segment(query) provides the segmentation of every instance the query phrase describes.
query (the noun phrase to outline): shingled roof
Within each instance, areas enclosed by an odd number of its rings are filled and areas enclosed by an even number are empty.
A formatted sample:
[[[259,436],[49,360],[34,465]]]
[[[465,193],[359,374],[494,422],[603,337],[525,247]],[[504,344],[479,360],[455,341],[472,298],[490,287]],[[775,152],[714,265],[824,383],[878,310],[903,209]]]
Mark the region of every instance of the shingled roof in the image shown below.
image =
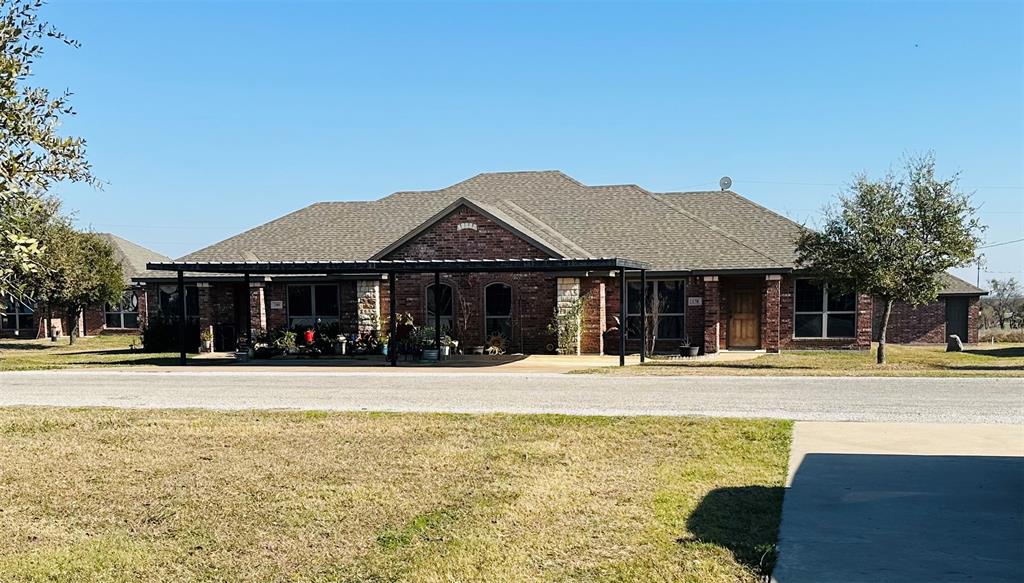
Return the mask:
[[[152,262],[170,261],[168,257],[110,233],[97,233],[98,236],[106,241],[112,246],[116,259],[121,263],[123,275],[126,285],[130,285],[133,278],[147,275],[146,264]]]
[[[635,185],[587,186],[558,171],[484,173],[440,190],[399,192],[375,201],[317,203],[186,256],[181,261],[323,261],[365,260],[375,256],[461,198],[529,235],[565,257],[620,257],[650,263],[654,271],[786,270],[793,267],[793,241],[801,226],[731,192],[653,193]]]

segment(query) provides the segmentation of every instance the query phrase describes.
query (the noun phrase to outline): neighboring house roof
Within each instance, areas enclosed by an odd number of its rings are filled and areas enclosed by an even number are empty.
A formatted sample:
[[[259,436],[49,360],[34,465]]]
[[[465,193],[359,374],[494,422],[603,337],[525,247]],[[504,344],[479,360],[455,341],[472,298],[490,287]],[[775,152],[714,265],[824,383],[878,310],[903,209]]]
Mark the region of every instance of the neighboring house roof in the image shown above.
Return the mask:
[[[620,257],[649,263],[655,271],[783,270],[793,268],[793,248],[784,242],[794,240],[800,226],[733,193],[653,193],[635,185],[587,186],[558,171],[484,173],[440,190],[399,192],[376,201],[317,203],[181,258],[180,261],[243,261],[364,260],[385,254],[410,233],[463,204],[482,211],[546,250],[567,257]],[[744,220],[731,220],[741,214]]]
[[[151,262],[170,261],[168,257],[110,233],[96,233],[99,237],[107,241],[113,248],[116,259],[121,263],[123,275],[126,285],[130,285],[133,278],[141,277],[149,273],[146,268],[147,263]]]
[[[988,292],[968,282],[948,273],[943,273],[941,276],[943,288],[939,293],[940,296],[967,295],[975,296],[987,295]]]

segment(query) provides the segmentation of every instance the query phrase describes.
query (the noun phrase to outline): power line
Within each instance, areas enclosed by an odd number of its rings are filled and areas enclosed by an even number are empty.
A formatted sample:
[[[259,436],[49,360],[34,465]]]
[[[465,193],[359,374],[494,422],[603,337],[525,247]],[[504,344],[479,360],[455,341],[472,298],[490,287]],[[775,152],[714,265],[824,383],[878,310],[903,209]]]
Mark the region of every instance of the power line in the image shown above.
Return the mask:
[[[978,247],[978,249],[985,249],[1002,246],[1017,243],[1024,242],[1024,238],[1014,240],[991,244]]]

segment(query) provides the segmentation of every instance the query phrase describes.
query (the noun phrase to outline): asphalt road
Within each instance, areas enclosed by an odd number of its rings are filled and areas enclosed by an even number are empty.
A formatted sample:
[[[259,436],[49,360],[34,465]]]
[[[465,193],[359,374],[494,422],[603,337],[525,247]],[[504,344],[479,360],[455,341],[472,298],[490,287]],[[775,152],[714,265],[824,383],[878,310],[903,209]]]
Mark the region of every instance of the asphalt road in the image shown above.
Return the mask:
[[[294,409],[398,411],[548,413],[604,415],[690,415],[785,418],[799,420],[970,423],[1024,423],[1024,378],[851,378],[821,377],[607,377],[592,375],[457,372],[420,374],[414,372],[210,371],[62,371],[0,372],[0,406],[25,405],[139,407],[143,408]]]

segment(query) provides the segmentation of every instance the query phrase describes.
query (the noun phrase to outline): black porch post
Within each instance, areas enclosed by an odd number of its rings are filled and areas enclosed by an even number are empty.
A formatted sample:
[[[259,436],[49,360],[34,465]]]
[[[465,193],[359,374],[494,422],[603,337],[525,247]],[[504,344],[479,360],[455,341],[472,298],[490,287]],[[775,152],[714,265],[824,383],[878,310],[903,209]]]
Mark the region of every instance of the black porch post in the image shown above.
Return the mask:
[[[186,365],[186,305],[184,281],[183,271],[178,269],[177,274],[178,321],[178,330],[180,354],[180,363],[182,366]]]
[[[440,361],[441,335],[440,320],[440,307],[439,303],[440,295],[440,272],[434,272],[434,279],[433,293],[434,309],[435,344],[438,351],[438,361]]]
[[[620,311],[619,342],[619,366],[625,366],[626,336],[627,290],[625,275],[626,271],[624,267],[619,269],[620,291]]]
[[[641,305],[640,334],[641,340],[640,361],[642,364],[645,360],[647,349],[646,343],[647,325],[646,319],[647,315],[647,296],[646,292],[647,288],[646,270],[640,270],[641,280],[641,293],[640,291]],[[654,321],[653,325],[656,331],[658,323]],[[656,289],[654,299],[657,301]],[[652,350],[655,348],[652,345]]]
[[[253,349],[252,317],[251,310],[251,299],[250,274],[245,272],[244,277],[245,298],[246,306],[246,329],[247,349]]]
[[[397,366],[396,340],[397,328],[397,298],[395,273],[388,273],[389,305],[389,327],[388,350],[388,357],[391,362],[391,366]]]

